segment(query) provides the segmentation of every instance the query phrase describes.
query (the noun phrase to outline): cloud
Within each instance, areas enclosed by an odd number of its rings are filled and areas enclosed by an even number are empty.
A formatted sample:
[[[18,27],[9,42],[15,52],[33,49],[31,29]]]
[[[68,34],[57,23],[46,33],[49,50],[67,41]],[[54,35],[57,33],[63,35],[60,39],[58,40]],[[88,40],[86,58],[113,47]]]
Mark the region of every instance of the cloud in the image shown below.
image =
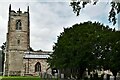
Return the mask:
[[[80,21],[86,21],[90,20],[88,16],[83,14],[81,15],[84,17],[76,17],[75,13],[74,15],[71,8],[69,5],[65,5],[68,3],[56,3],[52,2],[54,3],[41,3],[35,4],[37,5],[33,8],[31,8],[32,14],[31,12],[31,36],[32,34],[31,39],[31,45],[33,45],[37,47],[39,45],[35,45],[39,42],[39,44],[41,44],[40,48],[43,48],[42,42],[44,42],[45,48],[43,49],[46,49],[46,45],[50,45],[51,47],[49,48],[51,51],[53,43],[57,41],[57,36],[61,33],[59,32],[63,32],[63,27],[69,27],[76,23],[80,23]],[[33,25],[32,23],[33,21],[34,23]],[[35,41],[36,43],[36,44],[34,43]],[[36,38],[38,39],[35,39]]]
[[[70,0],[0,0],[0,2],[70,2]]]
[[[0,8],[2,11],[0,13],[0,44],[1,46],[4,41],[5,43],[7,30],[8,14],[8,7],[11,2],[12,6],[12,9],[16,11],[17,11],[20,7],[22,11],[26,11],[27,10],[27,6],[30,6],[30,43],[32,48],[36,50],[40,49],[45,50],[51,51],[55,41],[56,43],[57,41],[57,36],[59,36],[62,31],[63,33],[63,28],[70,27],[74,24],[78,23],[92,20],[93,21],[97,20],[102,22],[104,23],[104,21],[107,21],[106,16],[108,14],[107,11],[103,11],[109,9],[109,7],[104,7],[105,4],[100,4],[96,5],[96,7],[89,5],[84,9],[81,11],[80,16],[77,17],[73,12],[71,7],[69,6],[69,2],[50,2],[44,1],[46,2],[39,1],[31,2],[33,1],[24,0],[23,2],[19,2],[20,0],[17,2],[13,2],[15,1],[9,2],[0,2]],[[102,18],[99,17],[102,16]],[[106,23],[108,22],[105,22]]]

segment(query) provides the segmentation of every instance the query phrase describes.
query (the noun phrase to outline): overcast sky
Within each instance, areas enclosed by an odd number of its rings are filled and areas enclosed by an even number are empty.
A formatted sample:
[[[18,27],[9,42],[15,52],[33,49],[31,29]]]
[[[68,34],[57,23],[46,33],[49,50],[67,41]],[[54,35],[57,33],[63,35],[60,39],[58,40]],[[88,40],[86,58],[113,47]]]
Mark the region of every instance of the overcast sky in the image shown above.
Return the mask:
[[[81,11],[80,16],[76,17],[76,16],[73,12],[71,7],[69,6],[70,4],[68,0],[66,0],[63,2],[60,0],[33,0],[0,0],[0,45],[1,45],[6,41],[6,37],[8,21],[8,14],[9,4],[11,4],[12,10],[13,10],[17,11],[20,7],[21,11],[26,11],[28,5],[30,8],[30,45],[33,49],[37,50],[41,49],[42,50],[52,51],[52,47],[57,40],[57,36],[59,36],[62,31],[63,33],[63,28],[70,27],[75,24],[77,23],[89,21],[98,21],[105,24],[106,25],[111,25],[111,26],[113,25],[109,23],[108,18],[108,13],[110,10],[110,6],[109,4],[105,2],[101,2],[99,3],[95,6],[91,5],[87,5],[86,8],[85,8]],[[113,27],[115,27],[114,25]]]

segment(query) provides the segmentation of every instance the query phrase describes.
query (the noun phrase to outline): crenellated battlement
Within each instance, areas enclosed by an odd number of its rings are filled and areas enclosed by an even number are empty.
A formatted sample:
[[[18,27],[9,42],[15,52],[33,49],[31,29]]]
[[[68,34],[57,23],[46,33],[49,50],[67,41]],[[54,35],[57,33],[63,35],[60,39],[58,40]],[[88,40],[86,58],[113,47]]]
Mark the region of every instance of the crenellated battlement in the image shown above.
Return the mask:
[[[24,15],[28,15],[30,13],[28,12],[24,11],[26,12],[19,11],[15,12],[17,11],[11,10],[10,13],[11,16],[17,16]]]
[[[26,15],[28,16],[29,12],[29,7],[28,5],[27,11],[23,12],[20,10],[20,7],[18,11],[11,10],[11,5],[10,3],[9,10],[9,15],[13,16],[17,16]]]

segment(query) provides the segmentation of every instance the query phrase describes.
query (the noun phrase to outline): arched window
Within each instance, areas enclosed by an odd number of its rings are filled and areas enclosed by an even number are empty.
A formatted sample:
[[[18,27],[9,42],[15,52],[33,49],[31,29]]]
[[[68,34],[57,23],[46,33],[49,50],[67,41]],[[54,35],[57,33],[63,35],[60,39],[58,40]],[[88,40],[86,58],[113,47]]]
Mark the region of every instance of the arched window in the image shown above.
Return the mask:
[[[38,61],[35,65],[35,72],[41,72],[41,65]]]
[[[21,30],[22,29],[21,25],[22,26],[21,20],[16,20],[16,30]]]

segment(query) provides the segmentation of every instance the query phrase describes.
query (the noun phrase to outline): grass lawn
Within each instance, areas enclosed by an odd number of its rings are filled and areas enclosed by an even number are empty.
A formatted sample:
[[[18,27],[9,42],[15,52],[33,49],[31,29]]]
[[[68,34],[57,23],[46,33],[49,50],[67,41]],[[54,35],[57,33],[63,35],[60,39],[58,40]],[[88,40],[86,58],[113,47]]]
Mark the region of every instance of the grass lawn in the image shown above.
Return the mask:
[[[49,80],[47,79],[42,79],[39,77],[27,76],[8,76],[10,77],[4,76],[5,77],[0,76],[0,80]],[[51,79],[54,80],[60,80],[58,79]]]
[[[2,79],[1,78],[0,76],[0,80],[41,80],[43,80],[39,78],[41,77],[34,77],[30,76],[28,77],[22,76],[24,77],[20,76],[13,76],[15,77],[10,76],[8,77],[2,77]]]

